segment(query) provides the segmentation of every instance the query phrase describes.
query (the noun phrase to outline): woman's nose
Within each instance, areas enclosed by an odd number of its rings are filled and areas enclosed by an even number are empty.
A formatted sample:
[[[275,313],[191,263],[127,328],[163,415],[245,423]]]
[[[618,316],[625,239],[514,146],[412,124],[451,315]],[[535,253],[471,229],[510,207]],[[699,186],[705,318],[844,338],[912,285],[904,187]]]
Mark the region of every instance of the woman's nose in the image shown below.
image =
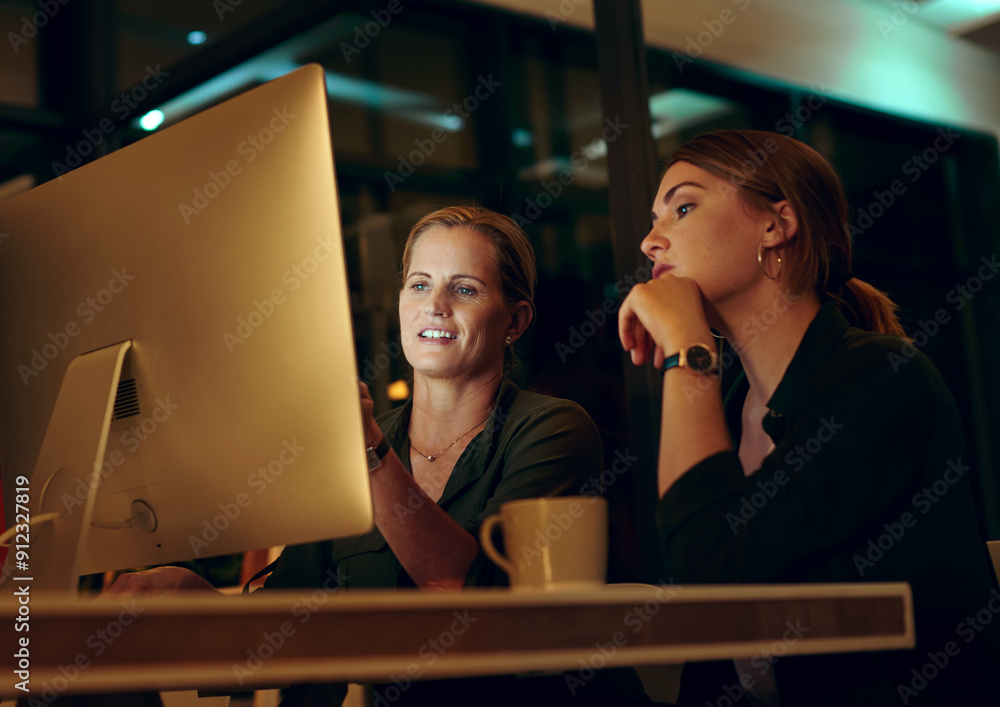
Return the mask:
[[[654,226],[640,244],[640,248],[644,255],[651,261],[655,261],[657,254],[662,251],[668,250],[670,246],[669,240],[661,233]]]
[[[450,316],[450,307],[447,295],[437,288],[427,302],[427,313],[433,316]]]

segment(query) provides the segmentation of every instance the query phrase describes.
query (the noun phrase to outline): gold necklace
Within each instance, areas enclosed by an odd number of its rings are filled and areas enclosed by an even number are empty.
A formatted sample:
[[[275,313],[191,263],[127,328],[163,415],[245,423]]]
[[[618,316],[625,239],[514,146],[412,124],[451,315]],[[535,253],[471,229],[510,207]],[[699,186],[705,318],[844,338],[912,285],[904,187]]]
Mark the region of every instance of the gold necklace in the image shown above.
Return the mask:
[[[440,451],[433,455],[427,455],[421,452],[409,441],[409,447],[430,462],[434,462],[438,457],[447,451],[470,432],[486,422],[489,417],[489,413],[487,417],[469,429]]]

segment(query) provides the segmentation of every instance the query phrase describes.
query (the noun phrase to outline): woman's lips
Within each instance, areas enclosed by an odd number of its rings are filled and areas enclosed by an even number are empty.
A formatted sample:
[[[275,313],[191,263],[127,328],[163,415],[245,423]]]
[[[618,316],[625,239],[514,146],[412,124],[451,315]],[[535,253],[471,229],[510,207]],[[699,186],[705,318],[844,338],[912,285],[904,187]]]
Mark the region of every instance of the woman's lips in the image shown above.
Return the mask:
[[[664,273],[673,269],[676,266],[660,263],[655,265],[652,271],[652,278],[655,279]]]
[[[448,344],[456,341],[458,337],[457,333],[449,329],[434,327],[428,327],[419,331],[417,337],[422,343],[444,344]]]

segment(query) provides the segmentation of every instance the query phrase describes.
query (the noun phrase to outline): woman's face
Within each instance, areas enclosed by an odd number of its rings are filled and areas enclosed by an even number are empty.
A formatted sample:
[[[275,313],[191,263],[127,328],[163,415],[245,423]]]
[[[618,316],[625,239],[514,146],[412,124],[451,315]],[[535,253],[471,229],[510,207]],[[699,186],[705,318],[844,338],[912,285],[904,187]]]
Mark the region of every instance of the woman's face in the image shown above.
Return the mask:
[[[652,210],[653,225],[641,245],[642,252],[653,262],[653,277],[668,271],[676,276],[694,279],[709,302],[718,303],[738,293],[762,275],[757,260],[757,247],[763,240],[768,224],[774,220],[773,215],[747,205],[733,184],[689,163],[679,162],[670,167],[662,179]]]
[[[503,365],[504,340],[511,315],[504,302],[492,243],[480,233],[462,227],[448,228],[434,225],[421,235],[411,248],[411,260],[398,301],[403,347],[407,359],[417,373],[439,378],[470,378],[481,374],[499,372]]]

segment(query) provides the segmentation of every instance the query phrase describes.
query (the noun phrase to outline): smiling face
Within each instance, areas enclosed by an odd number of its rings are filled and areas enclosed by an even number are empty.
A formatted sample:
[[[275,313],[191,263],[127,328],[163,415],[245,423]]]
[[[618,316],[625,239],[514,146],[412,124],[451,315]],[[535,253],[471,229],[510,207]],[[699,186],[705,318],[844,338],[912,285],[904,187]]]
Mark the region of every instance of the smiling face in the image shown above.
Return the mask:
[[[669,168],[662,180],[653,207],[653,222],[650,232],[641,243],[642,252],[653,262],[653,277],[667,271],[677,276],[695,279],[707,301],[717,304],[739,293],[760,279],[762,273],[757,262],[757,247],[763,241],[774,218],[773,214],[749,206],[729,182],[689,163],[679,162]]]
[[[435,377],[457,379],[499,374],[503,366],[504,340],[511,321],[511,309],[504,301],[492,243],[485,236],[468,228],[433,226],[422,233],[412,247],[412,254],[399,299],[399,312],[404,353],[417,374]]]

